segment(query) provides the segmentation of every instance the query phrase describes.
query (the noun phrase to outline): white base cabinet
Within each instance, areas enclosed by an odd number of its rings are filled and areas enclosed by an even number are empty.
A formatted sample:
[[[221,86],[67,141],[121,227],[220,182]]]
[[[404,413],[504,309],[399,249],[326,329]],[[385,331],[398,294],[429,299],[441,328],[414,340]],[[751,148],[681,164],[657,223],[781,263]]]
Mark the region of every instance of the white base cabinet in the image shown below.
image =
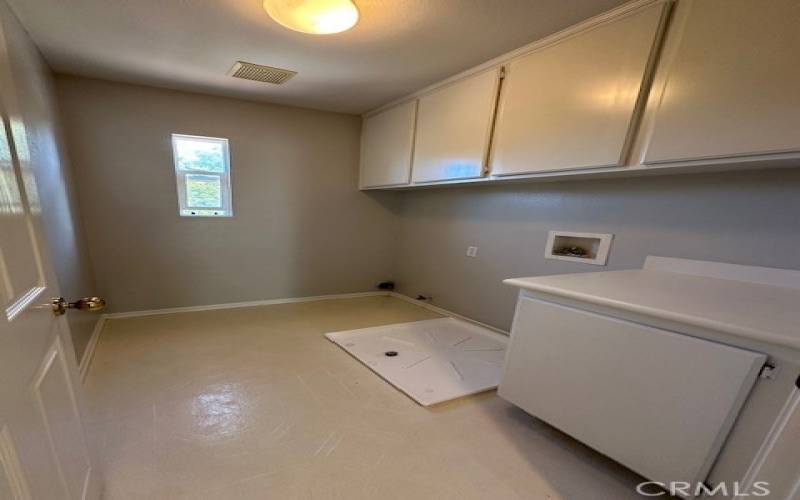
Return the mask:
[[[521,289],[499,393],[508,400],[655,482],[705,482],[732,492],[753,492],[756,481],[770,481],[775,500],[795,500],[800,488],[796,460],[800,455],[796,441],[800,431],[800,308],[800,271],[651,256],[640,269],[515,278],[503,282]]]
[[[527,297],[523,293],[519,299],[499,393],[502,397],[651,480],[664,482],[683,481],[693,484],[704,481],[766,359],[764,354]]]

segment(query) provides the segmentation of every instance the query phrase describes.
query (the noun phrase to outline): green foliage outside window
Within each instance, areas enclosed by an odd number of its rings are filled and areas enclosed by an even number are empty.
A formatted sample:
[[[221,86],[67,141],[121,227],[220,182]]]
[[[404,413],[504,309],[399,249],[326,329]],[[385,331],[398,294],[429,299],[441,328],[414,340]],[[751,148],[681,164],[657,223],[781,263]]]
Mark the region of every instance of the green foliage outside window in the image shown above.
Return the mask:
[[[186,180],[186,201],[188,207],[207,208],[218,208],[222,207],[222,189],[220,176],[191,174],[187,174],[185,178]]]
[[[224,172],[224,162],[223,149],[221,144],[214,143],[192,142],[179,140],[176,144],[178,164],[181,170],[197,170],[215,172]]]

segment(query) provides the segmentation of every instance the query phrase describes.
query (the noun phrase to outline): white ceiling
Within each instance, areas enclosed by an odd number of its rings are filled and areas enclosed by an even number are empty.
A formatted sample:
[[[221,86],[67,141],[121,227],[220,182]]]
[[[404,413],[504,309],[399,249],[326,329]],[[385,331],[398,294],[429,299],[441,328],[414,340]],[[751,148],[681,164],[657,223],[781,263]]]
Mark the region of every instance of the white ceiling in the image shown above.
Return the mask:
[[[55,72],[350,113],[363,112],[625,2],[621,0],[355,0],[362,16],[358,26],[344,33],[323,36],[303,34],[287,30],[269,18],[257,0],[8,0]],[[237,59],[299,71],[293,79],[280,86],[234,79],[225,75]]]

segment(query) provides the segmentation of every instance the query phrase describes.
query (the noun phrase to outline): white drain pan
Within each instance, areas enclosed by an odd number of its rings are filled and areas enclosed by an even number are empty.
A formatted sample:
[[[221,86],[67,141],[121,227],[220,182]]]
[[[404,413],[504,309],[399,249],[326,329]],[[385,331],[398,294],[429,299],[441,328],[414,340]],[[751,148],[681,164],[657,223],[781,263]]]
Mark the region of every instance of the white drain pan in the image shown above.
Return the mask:
[[[507,337],[470,323],[452,318],[438,319],[389,325],[355,330],[327,333],[326,337],[341,347],[381,377],[422,405],[427,406],[496,388],[499,382],[505,355]]]

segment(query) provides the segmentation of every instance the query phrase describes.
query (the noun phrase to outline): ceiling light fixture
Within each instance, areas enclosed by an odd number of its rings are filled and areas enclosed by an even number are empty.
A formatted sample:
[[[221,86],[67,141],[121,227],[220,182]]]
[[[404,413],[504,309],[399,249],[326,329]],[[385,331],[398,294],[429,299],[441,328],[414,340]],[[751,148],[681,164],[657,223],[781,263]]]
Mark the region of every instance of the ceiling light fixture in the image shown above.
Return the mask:
[[[352,0],[263,0],[263,6],[267,13],[276,21],[287,28],[304,33],[317,34],[330,34],[345,31],[353,27],[359,21],[359,12]]]

